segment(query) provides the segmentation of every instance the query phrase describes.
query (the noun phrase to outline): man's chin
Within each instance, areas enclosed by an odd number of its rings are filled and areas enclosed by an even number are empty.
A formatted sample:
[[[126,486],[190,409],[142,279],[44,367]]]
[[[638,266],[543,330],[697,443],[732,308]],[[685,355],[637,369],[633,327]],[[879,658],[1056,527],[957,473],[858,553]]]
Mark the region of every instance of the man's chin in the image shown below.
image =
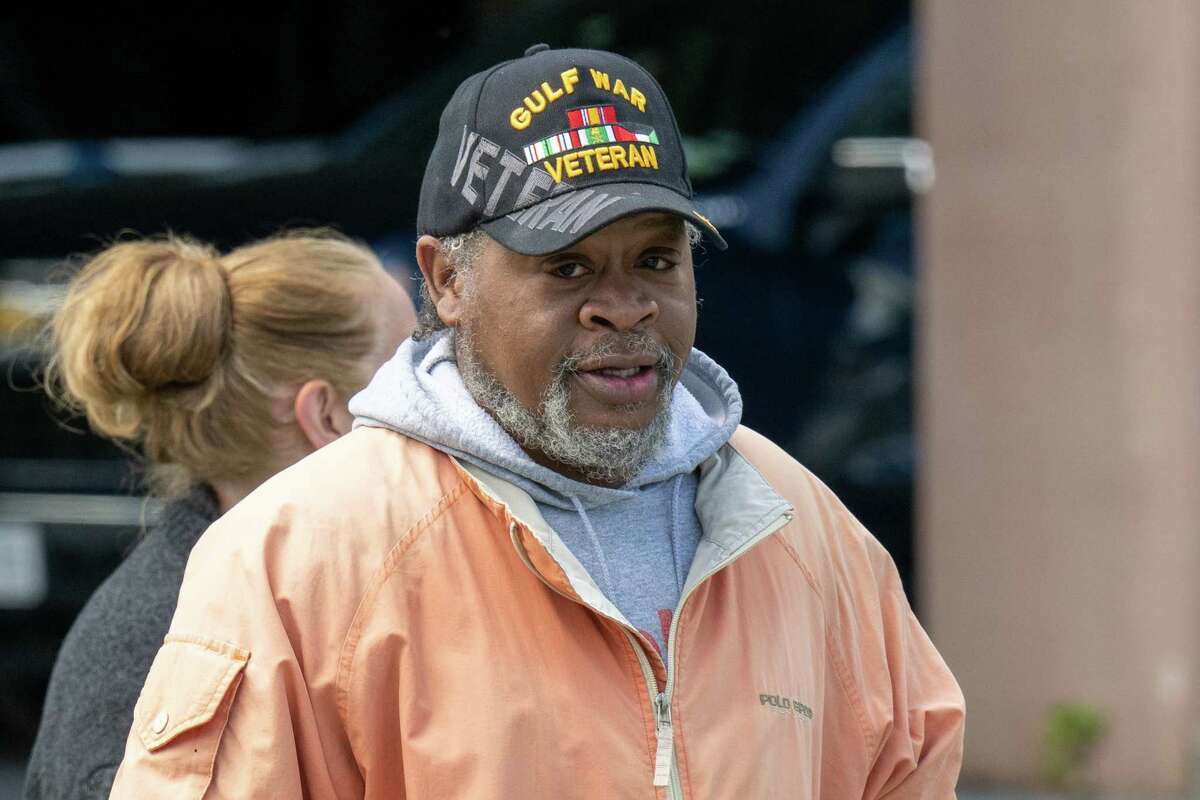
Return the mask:
[[[647,417],[639,416],[616,415],[589,416],[575,415],[573,428],[595,431],[635,432],[647,432],[655,424],[653,413]]]
[[[630,407],[597,407],[591,404],[572,404],[571,409],[573,426],[592,429],[615,429],[635,431],[645,430],[653,424],[658,410],[656,404],[641,405]]]
[[[661,412],[662,398],[656,397],[648,401],[624,404],[610,404],[598,403],[585,393],[575,390],[571,394],[570,410],[574,427],[601,430],[647,431],[655,424],[657,416]]]

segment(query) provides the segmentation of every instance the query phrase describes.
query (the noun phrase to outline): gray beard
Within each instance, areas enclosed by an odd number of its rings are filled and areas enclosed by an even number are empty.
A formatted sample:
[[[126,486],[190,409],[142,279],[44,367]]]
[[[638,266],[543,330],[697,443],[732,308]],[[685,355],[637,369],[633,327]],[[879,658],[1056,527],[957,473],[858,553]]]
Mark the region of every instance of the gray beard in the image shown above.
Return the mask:
[[[670,421],[671,400],[678,360],[669,349],[643,334],[613,334],[588,352],[569,356],[558,364],[536,412],[528,410],[479,360],[472,332],[468,326],[460,325],[455,331],[455,353],[460,374],[468,390],[479,405],[491,414],[505,431],[526,450],[540,453],[555,462],[582,473],[591,482],[621,486],[636,476],[664,442]],[[581,361],[613,353],[655,355],[659,382],[656,414],[644,429],[579,425],[570,407],[570,380]]]

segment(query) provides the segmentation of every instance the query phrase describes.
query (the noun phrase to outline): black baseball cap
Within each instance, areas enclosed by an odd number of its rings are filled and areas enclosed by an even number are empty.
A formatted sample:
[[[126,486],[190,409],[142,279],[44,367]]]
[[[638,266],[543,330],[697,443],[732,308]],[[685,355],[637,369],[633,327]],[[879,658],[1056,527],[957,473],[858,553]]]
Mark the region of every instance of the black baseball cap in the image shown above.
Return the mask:
[[[441,237],[464,233],[479,227],[510,250],[527,255],[542,255],[561,250],[620,218],[645,211],[671,212],[696,223],[721,250],[727,246],[717,229],[696,208],[678,128],[667,98],[654,78],[634,61],[610,52],[582,49],[553,49],[541,44],[530,47],[521,58],[507,61],[467,78],[458,88],[441,115],[438,138],[428,162],[422,185],[417,223],[418,233]]]

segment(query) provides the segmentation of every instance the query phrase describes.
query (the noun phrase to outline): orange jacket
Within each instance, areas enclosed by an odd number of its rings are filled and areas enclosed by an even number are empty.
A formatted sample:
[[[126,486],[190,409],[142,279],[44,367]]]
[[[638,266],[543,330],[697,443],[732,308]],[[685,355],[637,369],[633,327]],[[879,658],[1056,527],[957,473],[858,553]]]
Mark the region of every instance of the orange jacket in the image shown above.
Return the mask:
[[[598,589],[520,489],[392,431],[361,428],[268,481],[206,532],[191,556],[171,630],[146,680],[112,796],[116,798],[679,798],[952,798],[961,758],[963,703],[960,689],[911,612],[889,556],[823,485],[771,443],[744,428],[702,468],[696,509],[704,531],[669,637],[669,667]]]

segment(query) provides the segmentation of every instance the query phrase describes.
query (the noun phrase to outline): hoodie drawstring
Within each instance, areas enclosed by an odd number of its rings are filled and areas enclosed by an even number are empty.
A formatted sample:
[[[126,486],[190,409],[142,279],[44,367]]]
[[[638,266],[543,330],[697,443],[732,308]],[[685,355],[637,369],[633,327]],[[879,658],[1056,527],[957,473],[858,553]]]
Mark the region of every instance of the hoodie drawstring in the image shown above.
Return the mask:
[[[683,571],[680,564],[676,543],[676,532],[678,528],[678,519],[677,514],[679,495],[683,483],[684,473],[681,473],[674,478],[669,509],[669,523],[670,527],[667,532],[670,545],[672,562],[677,589],[682,593],[683,583],[682,575]]]
[[[568,495],[583,523],[594,551],[595,557],[601,568],[605,585],[604,590],[607,597],[611,600],[616,598],[615,587],[597,535],[581,502],[576,495]]]

